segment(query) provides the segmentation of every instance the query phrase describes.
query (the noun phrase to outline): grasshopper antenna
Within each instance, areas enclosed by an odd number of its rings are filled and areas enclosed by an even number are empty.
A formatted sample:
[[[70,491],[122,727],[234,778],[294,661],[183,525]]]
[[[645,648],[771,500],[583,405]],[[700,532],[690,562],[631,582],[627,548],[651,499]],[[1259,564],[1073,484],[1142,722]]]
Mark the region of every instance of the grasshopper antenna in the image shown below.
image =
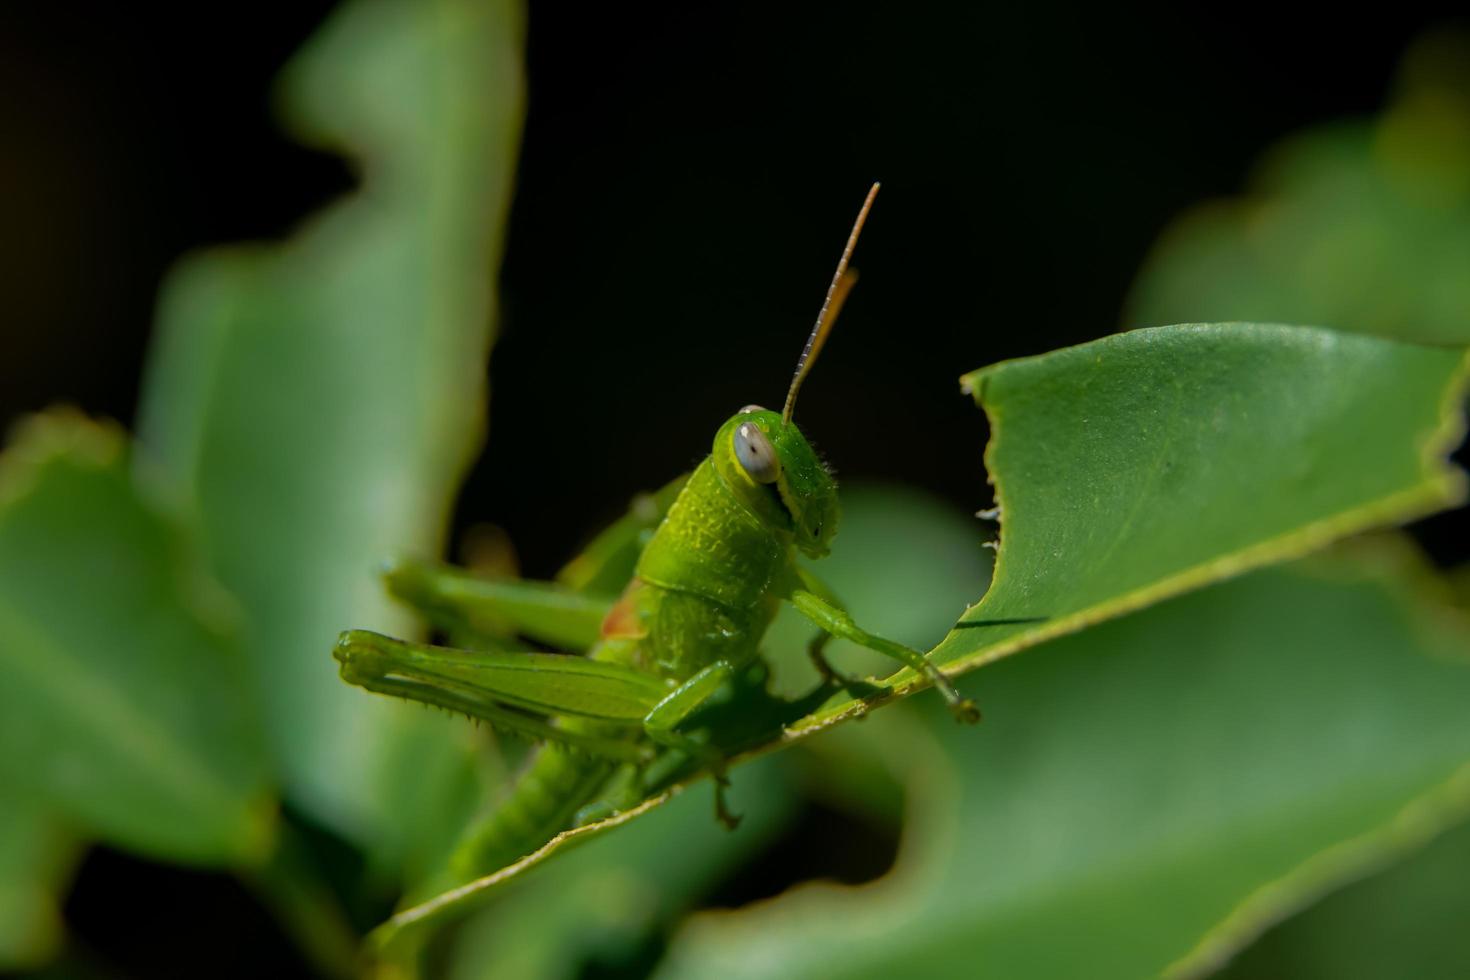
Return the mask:
[[[856,271],[849,271],[848,263],[876,195],[881,185],[876,181],[869,191],[856,219],[821,307],[815,326],[804,347],[786,398],[782,414],[785,422],[791,421],[797,396],[801,386],[816,360],[857,277]]]

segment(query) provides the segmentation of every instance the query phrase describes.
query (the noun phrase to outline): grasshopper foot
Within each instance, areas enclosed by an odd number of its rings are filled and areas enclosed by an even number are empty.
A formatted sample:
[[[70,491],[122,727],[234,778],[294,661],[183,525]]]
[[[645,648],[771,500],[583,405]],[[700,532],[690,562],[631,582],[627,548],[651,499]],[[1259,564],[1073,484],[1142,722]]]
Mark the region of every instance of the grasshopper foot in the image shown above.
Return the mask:
[[[729,831],[735,830],[741,821],[742,817],[732,812],[728,807],[725,792],[730,784],[729,780],[722,771],[714,775],[715,785],[715,811],[717,820]]]
[[[951,712],[960,724],[977,724],[981,719],[981,713],[973,700],[961,696],[947,677],[938,669],[930,667],[932,679],[944,698]]]
[[[981,719],[981,712],[972,700],[965,698],[950,703],[949,707],[958,722],[964,724],[977,724]]]

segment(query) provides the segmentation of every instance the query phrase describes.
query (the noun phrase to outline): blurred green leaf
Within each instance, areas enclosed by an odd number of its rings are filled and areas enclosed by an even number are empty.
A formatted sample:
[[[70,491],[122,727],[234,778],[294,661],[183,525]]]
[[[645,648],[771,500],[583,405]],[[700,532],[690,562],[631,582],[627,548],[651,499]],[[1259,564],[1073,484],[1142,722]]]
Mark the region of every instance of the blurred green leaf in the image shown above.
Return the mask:
[[[1470,823],[1462,823],[1395,867],[1350,885],[1270,931],[1233,961],[1220,977],[1255,980],[1373,980],[1397,976],[1428,980],[1456,980],[1470,975],[1470,932],[1466,931],[1467,874],[1470,870]]]
[[[5,792],[64,816],[78,830],[158,857],[200,863],[243,863],[261,857],[269,842],[274,809],[269,793],[267,759],[242,654],[226,603],[194,559],[190,539],[134,489],[123,433],[70,414],[55,413],[30,419],[6,451],[0,473],[0,661],[8,675],[0,690],[0,770]]]
[[[59,947],[62,934],[59,893],[63,890],[77,847],[37,798],[6,782],[0,784],[0,970],[9,971],[35,966],[50,958]]]
[[[1131,325],[1231,319],[1313,323],[1425,342],[1465,344],[1470,338],[1470,173],[1470,43],[1462,36],[1438,35],[1420,42],[1407,57],[1398,99],[1378,121],[1327,125],[1293,137],[1269,152],[1244,197],[1197,207],[1176,221],[1158,241],[1134,287],[1125,320]]]
[[[1461,433],[1465,353],[1309,328],[1247,324],[1177,326],[1129,332],[1084,345],[989,367],[966,377],[965,384],[990,416],[993,434],[985,457],[1001,511],[1001,545],[992,586],[931,655],[952,671],[966,671],[1001,656],[1256,566],[1300,555],[1356,531],[1431,513],[1464,498],[1463,474],[1443,460]],[[836,700],[794,729],[823,724],[858,707],[849,700]],[[910,671],[889,680],[901,694],[922,686]]]
[[[283,77],[283,107],[304,138],[356,157],[363,186],[280,244],[225,248],[188,260],[166,283],[142,414],[141,443],[198,518],[211,567],[244,608],[247,643],[265,702],[272,745],[291,798],[340,830],[372,843],[373,858],[392,867],[400,835],[426,841],[451,839],[472,773],[469,729],[353,690],[339,681],[329,652],[335,633],[349,623],[405,635],[413,629],[407,617],[392,608],[373,570],[393,553],[438,554],[454,491],[482,438],[494,284],[519,134],[522,100],[520,13],[512,2],[364,0],[339,11]]]
[[[847,889],[815,885],[741,912],[701,915],[675,940],[662,975],[744,977],[821,976],[1123,977],[1204,972],[1265,927],[1336,885],[1415,847],[1470,811],[1470,730],[1463,711],[1470,694],[1470,632],[1442,607],[1426,604],[1422,570],[1384,571],[1404,563],[1377,542],[1373,553],[1264,571],[1055,642],[1036,654],[999,663],[985,672],[986,728],[962,731],[936,710],[928,712],[957,769],[951,783],[932,771],[895,871],[874,887]]]

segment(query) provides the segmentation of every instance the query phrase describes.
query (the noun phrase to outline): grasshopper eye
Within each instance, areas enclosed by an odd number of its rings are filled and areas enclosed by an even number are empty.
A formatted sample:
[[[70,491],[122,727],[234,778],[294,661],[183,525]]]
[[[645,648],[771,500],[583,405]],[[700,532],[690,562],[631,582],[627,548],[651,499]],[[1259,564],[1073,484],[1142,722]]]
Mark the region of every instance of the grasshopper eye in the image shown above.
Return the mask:
[[[733,442],[735,453],[738,461],[752,479],[759,483],[768,484],[776,482],[779,474],[779,463],[774,449],[764,432],[755,425],[746,423],[739,426],[734,433]]]

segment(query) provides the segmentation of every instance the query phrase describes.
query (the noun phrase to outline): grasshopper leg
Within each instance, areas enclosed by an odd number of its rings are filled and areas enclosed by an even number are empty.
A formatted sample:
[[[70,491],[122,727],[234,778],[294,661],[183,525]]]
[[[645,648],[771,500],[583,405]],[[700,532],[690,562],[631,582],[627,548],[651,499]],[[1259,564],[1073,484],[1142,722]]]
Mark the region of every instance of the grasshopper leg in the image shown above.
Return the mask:
[[[843,678],[826,657],[824,651],[831,638],[831,634],[823,631],[814,635],[807,648],[809,658],[822,677],[825,683],[832,685],[838,685],[842,683]]]
[[[861,679],[837,670],[825,655],[825,649],[834,635],[821,628],[808,645],[809,657],[827,685],[841,687],[851,691],[872,690],[872,685]],[[845,610],[846,606],[829,585],[809,570],[800,566],[795,567],[797,585],[813,593],[835,609]]]
[[[717,750],[678,730],[677,726],[700,707],[735,675],[735,670],[728,661],[717,661],[701,670],[665,697],[644,719],[644,728],[651,739],[657,743],[686,753],[706,767],[714,778],[716,818],[732,831],[739,823],[740,817],[729,810],[725,796],[729,781],[726,774],[725,757]]]
[[[625,737],[635,733],[668,692],[667,685],[652,676],[627,667],[573,655],[530,652],[463,651],[401,641],[365,630],[343,632],[333,652],[345,681],[368,690],[443,707],[540,740],[559,743],[615,762],[646,762],[647,750]],[[555,725],[555,719],[578,721],[580,726]]]
[[[789,599],[797,610],[822,629],[833,636],[848,640],[904,663],[930,680],[943,696],[958,721],[965,723],[979,722],[980,714],[973,701],[962,697],[943,673],[918,651],[867,632],[856,625],[848,613],[811,591],[798,588],[792,590]]]
[[[582,594],[557,583],[512,579],[488,579],[456,568],[406,557],[387,562],[381,572],[391,594],[410,605],[434,625],[454,633],[505,638],[521,636],[564,650],[583,653],[600,639],[600,627],[612,603],[606,598]]]
[[[838,687],[851,688],[866,686],[866,682],[840,671],[833,666],[825,654],[825,649],[833,637],[829,632],[821,631],[814,635],[807,648],[808,655],[814,666],[818,670],[826,684]]]

